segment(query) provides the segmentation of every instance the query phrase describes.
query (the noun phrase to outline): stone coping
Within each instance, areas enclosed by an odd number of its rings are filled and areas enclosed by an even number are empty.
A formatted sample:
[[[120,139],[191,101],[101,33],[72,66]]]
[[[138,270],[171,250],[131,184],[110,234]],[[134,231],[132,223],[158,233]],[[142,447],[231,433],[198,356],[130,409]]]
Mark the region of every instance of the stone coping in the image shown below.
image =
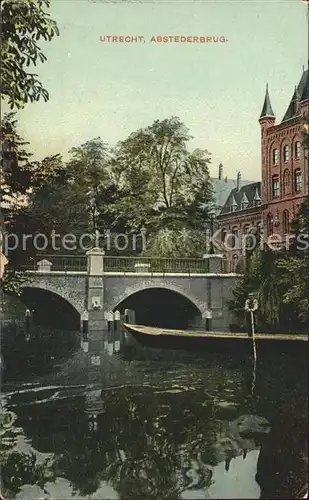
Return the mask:
[[[104,272],[101,274],[92,274],[88,276],[102,277],[103,276],[114,276],[145,277],[163,277],[167,276],[172,277],[218,277],[241,277],[242,275],[234,273],[180,273],[146,272],[136,272],[132,271],[128,272],[124,271],[112,271],[108,272]],[[38,271],[30,270],[24,272],[27,274],[42,276],[65,276],[69,275],[72,276],[85,276],[88,274],[87,271]]]

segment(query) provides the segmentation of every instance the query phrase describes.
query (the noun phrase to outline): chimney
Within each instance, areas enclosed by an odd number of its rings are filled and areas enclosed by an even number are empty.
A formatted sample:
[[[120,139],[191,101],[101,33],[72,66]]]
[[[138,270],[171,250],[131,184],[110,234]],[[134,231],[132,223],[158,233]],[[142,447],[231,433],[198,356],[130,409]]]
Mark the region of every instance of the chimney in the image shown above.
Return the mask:
[[[228,179],[227,175],[224,180],[225,180],[225,183],[227,183]]]
[[[241,174],[239,171],[237,174],[237,179],[236,183],[237,191],[239,191],[241,186],[240,187],[241,183]]]
[[[221,180],[222,180],[223,176],[223,165],[221,162],[219,165],[219,172],[218,179]]]

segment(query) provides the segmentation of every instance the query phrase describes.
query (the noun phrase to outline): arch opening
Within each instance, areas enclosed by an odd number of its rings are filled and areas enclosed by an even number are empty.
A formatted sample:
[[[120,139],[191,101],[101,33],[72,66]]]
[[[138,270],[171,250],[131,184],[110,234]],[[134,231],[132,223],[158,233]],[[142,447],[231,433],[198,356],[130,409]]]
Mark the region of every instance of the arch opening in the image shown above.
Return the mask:
[[[165,328],[184,329],[197,329],[202,327],[202,316],[200,311],[194,303],[182,294],[165,288],[154,288],[145,289],[134,293],[123,300],[113,310],[118,310],[123,314],[125,309],[130,309],[135,311],[135,323],[149,326]]]
[[[39,288],[33,287],[25,287],[21,298],[22,302],[33,312],[33,324],[64,330],[70,330],[75,331],[80,329],[80,315],[76,309],[65,299],[53,292]]]

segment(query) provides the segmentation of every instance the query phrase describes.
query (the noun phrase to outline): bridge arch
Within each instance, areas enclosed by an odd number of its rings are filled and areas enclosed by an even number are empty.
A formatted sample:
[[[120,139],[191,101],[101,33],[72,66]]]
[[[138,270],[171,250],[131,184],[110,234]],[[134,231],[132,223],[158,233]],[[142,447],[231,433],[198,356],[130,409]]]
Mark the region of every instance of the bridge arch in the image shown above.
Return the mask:
[[[148,285],[146,286],[133,286],[128,290],[117,297],[113,304],[112,311],[119,310],[123,313],[125,308],[134,310],[136,314],[136,322],[140,324],[146,324],[151,326],[155,326],[186,329],[195,326],[202,326],[203,311],[200,303],[196,299],[177,287],[168,285],[164,286],[157,284]]]
[[[174,292],[182,296],[188,300],[203,314],[205,310],[205,303],[201,301],[195,297],[191,294],[186,292],[178,287],[170,283],[164,283],[156,284],[158,283],[147,284],[143,284],[137,283],[134,285],[132,285],[123,292],[118,295],[115,295],[113,302],[110,309],[112,310],[116,310],[118,305],[123,302],[128,298],[133,295],[139,292],[143,292],[144,290],[159,289],[163,289]]]
[[[79,315],[81,315],[85,308],[84,288],[81,291],[81,293],[76,293],[74,286],[72,288],[61,283],[54,279],[43,279],[36,275],[35,279],[27,281],[23,285],[23,289],[29,288],[29,289],[33,288],[49,292],[58,296],[63,299],[70,304],[76,310]]]
[[[80,323],[80,313],[75,304],[67,298],[62,296],[59,291],[36,285],[24,285],[21,299],[28,308],[34,311],[33,315],[36,323],[48,325],[66,329],[79,329]]]

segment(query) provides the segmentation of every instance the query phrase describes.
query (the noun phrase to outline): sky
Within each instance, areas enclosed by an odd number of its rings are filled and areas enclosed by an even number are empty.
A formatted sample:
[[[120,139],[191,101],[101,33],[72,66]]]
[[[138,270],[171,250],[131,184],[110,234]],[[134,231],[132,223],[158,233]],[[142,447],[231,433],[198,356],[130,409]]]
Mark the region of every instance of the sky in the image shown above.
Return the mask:
[[[150,1],[51,0],[50,15],[56,20],[60,30],[60,37],[41,44],[48,61],[35,69],[50,95],[49,102],[30,103],[18,113],[21,134],[29,141],[36,158],[42,158],[50,154],[60,153],[67,159],[69,149],[99,136],[111,146],[124,139],[133,131],[152,124],[154,120],[177,116],[187,125],[193,137],[189,147],[206,149],[212,153],[211,175],[217,175],[219,162],[224,164],[224,175],[234,178],[239,170],[244,179],[260,180],[260,130],[258,121],[264,100],[265,86],[268,81],[272,106],[279,123],[282,118],[308,59],[308,39],[306,10],[302,0],[229,0]],[[191,36],[222,36],[228,40],[224,43],[168,43],[150,42],[151,37],[160,35]],[[100,37],[109,36],[144,36],[145,43],[101,43]]]

